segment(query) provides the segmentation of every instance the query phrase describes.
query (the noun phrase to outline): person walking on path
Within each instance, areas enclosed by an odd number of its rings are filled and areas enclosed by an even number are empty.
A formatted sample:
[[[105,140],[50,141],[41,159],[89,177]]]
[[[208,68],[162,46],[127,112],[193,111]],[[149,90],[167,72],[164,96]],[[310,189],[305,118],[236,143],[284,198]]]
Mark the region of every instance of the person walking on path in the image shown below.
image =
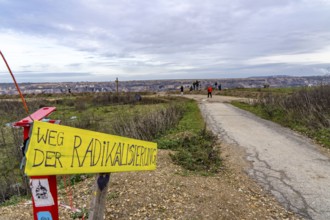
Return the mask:
[[[212,86],[208,86],[207,90],[208,92],[208,96],[206,97],[210,98],[208,97],[212,98]]]
[[[183,86],[180,87],[181,95],[182,96],[183,96],[184,88]]]

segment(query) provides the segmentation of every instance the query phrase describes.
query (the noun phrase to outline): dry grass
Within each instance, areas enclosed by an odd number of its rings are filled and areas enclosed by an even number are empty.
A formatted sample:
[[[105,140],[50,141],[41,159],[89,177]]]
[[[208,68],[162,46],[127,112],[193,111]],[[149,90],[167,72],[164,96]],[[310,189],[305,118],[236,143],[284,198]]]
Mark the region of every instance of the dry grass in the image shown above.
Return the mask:
[[[176,104],[171,104],[167,107],[157,111],[149,112],[144,115],[135,115],[129,119],[125,115],[121,115],[117,117],[113,124],[112,128],[115,134],[122,136],[145,140],[152,140],[158,135],[175,126],[184,113],[184,109],[180,105]]]
[[[270,108],[277,109],[283,111],[285,115],[288,115],[287,119],[300,123],[304,124],[309,127],[314,128],[318,128],[329,127],[330,123],[330,86],[319,86],[321,87],[309,88],[305,88],[298,91],[288,96],[282,96],[271,94],[271,93],[259,98],[258,103],[259,104],[263,105],[265,109]]]

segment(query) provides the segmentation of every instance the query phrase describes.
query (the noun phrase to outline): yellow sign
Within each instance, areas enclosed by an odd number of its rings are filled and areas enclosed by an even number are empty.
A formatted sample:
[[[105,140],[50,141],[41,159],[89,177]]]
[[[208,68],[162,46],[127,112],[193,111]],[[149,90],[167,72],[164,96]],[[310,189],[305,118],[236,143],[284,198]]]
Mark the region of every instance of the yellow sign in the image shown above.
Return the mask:
[[[37,121],[34,121],[26,154],[26,160],[25,173],[30,176],[68,174],[99,173],[133,171],[152,170],[156,169],[157,149],[157,143],[149,142],[128,138],[96,132],[60,125]]]

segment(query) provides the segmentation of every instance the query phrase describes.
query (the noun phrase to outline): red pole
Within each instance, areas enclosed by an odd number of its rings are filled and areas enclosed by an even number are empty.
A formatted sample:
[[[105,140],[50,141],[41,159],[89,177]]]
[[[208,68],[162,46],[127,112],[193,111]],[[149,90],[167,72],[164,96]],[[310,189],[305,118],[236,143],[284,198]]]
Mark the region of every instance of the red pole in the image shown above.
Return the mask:
[[[50,192],[47,192],[47,196],[49,196],[45,199],[52,202],[44,206],[39,206],[39,202],[37,201],[41,200],[37,197],[33,196],[32,195],[34,220],[41,220],[45,219],[54,220],[59,220],[58,207],[57,182],[56,177],[57,176],[54,175],[50,176],[34,176],[30,177],[30,185],[33,184],[38,186],[33,188],[30,190],[35,190],[40,186],[44,187],[46,186],[42,184],[48,183]]]
[[[56,176],[34,176],[30,178],[30,185],[32,192],[32,196],[34,215],[35,220],[59,220],[58,212],[57,187]],[[30,116],[26,102],[21,91],[11,70],[10,67],[1,51],[0,50],[0,55],[4,61],[18,91],[23,103],[25,110],[28,115],[28,117],[14,124],[17,126],[20,126],[24,128],[24,143],[25,145],[29,137],[30,125],[34,120],[40,120],[47,116],[54,111],[55,111],[55,107],[47,108],[43,108],[34,113]]]
[[[29,116],[29,111],[25,100],[22,93],[21,92],[21,91],[12,72],[9,65],[6,60],[4,56],[0,50],[0,54],[6,65],[9,72],[10,73],[16,87],[17,91],[18,91],[24,106],[26,112]]]
[[[33,210],[34,220],[41,220],[45,219],[50,220],[59,220],[58,208],[57,181],[55,175],[50,176],[30,176],[30,185],[32,194]],[[19,121],[14,124],[15,126],[19,126],[24,128],[23,132],[24,138],[24,143],[28,142],[31,123],[35,120],[41,120],[45,117],[52,113],[57,108],[53,107],[45,107],[35,112],[31,115]],[[49,123],[56,123],[56,120],[50,120]]]

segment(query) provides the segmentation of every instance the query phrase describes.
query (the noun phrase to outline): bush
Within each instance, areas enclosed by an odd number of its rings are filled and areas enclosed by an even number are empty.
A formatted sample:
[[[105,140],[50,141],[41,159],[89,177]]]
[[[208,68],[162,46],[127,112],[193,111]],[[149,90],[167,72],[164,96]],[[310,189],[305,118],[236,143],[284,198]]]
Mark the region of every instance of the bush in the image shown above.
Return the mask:
[[[154,97],[142,97],[142,94],[138,93],[131,93],[119,94],[119,95],[111,93],[102,93],[98,94],[93,96],[93,97],[89,96],[90,100],[91,98],[91,103],[95,106],[101,106],[113,104],[157,104],[167,102],[167,100],[161,99]]]
[[[269,94],[260,98],[258,103],[263,107],[264,111],[268,114],[270,118],[274,118],[276,111],[283,113],[280,115],[284,116],[283,120],[295,121],[296,122],[301,123],[310,128],[322,128],[330,126],[330,86],[319,86],[321,87],[309,88],[305,88],[298,91],[288,96],[278,96],[273,94]]]
[[[112,126],[114,134],[138,139],[147,140],[152,140],[159,134],[164,132],[168,129],[174,126],[178,123],[184,112],[184,110],[181,105],[175,104],[171,104],[164,108],[157,111],[153,111],[149,112],[145,115],[135,115],[129,119],[126,115],[121,115],[114,120]]]

